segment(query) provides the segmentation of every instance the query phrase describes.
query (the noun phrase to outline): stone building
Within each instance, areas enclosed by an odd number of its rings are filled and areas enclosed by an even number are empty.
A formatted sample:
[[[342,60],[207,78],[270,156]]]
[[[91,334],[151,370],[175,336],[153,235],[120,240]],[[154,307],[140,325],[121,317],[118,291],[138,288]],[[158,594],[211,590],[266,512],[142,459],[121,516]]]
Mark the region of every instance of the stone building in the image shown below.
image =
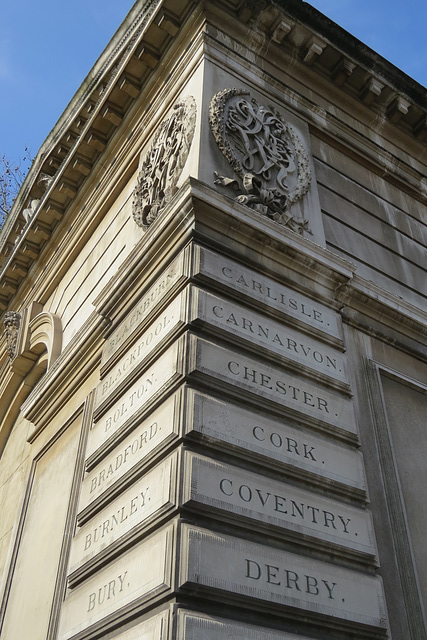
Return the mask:
[[[138,0],[38,153],[0,237],[0,308],[4,325],[0,346],[0,635],[3,640],[153,639],[330,640],[426,638],[427,563],[425,549],[426,429],[426,99],[426,90],[302,0]]]

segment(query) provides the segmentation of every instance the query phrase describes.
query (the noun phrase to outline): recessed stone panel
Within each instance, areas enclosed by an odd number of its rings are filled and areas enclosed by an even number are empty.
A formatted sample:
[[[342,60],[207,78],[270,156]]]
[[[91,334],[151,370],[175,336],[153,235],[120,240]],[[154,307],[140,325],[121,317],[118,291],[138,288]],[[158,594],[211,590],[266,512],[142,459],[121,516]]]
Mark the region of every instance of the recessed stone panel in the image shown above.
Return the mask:
[[[341,319],[337,313],[324,305],[268,277],[238,263],[222,255],[200,247],[200,273],[203,277],[234,291],[240,296],[248,297],[259,302],[264,306],[278,312],[292,322],[293,326],[297,326],[306,331],[322,334],[328,339],[336,343],[342,343],[342,328]]]
[[[127,539],[141,529],[143,525],[175,504],[176,484],[176,455],[166,459],[147,473],[81,527],[77,531],[72,543],[70,565],[70,574],[87,562],[92,560],[111,545],[121,540]]]
[[[264,401],[267,406],[271,403],[278,405],[296,417],[325,427],[332,432],[339,433],[355,441],[357,433],[353,406],[351,399],[325,389],[314,383],[280,368],[254,359],[242,353],[221,347],[207,341],[193,337],[194,362],[189,364],[189,372],[196,376],[210,378],[210,384],[214,385],[219,380],[247,394],[256,396],[255,402]]]
[[[67,640],[82,631],[102,621],[105,625],[105,618],[117,619],[119,615],[124,616],[128,611],[134,613],[139,604],[147,601],[171,587],[171,563],[173,530],[167,528],[144,541],[87,580],[83,584],[68,592],[63,604],[58,639]]]
[[[308,481],[316,481],[322,484],[343,485],[344,489],[363,496],[366,488],[362,453],[327,440],[321,436],[291,426],[284,420],[269,418],[253,410],[245,409],[227,401],[216,399],[192,390],[188,390],[188,419],[185,430],[188,434],[206,437],[214,441],[223,449],[229,452],[230,446],[246,457],[248,454],[280,469],[284,467]]]
[[[349,386],[346,378],[343,352],[301,332],[243,306],[203,291],[198,291],[198,318],[210,325],[233,334],[233,339],[239,338],[250,342],[252,346],[259,350],[271,352],[282,359],[287,363],[298,364],[302,370],[311,374],[316,374],[324,380],[331,380],[348,390]]]
[[[89,434],[87,449],[87,457],[91,456],[100,446],[110,439],[128,423],[130,423],[147,404],[161,393],[177,372],[178,343],[174,343],[151,367],[142,373],[138,380],[120,396],[118,400],[100,417],[95,415],[96,419]]]
[[[375,545],[372,520],[369,512],[273,479],[205,458],[186,451],[185,461],[186,467],[186,479],[183,503],[201,505],[212,515],[212,509],[220,510],[237,519],[242,525],[242,518],[246,518],[251,529],[276,527],[298,543],[314,545],[319,544],[324,550],[333,545],[341,554],[363,556],[370,561],[375,561]]]
[[[114,640],[165,640],[169,637],[168,633],[169,623],[169,611],[165,611],[147,619],[143,622],[119,634],[114,636]]]
[[[177,396],[171,396],[135,428],[130,435],[126,438],[105,458],[85,476],[82,485],[79,509],[80,513],[122,479],[134,470],[140,467],[143,462],[150,459],[156,450],[178,435],[176,421],[176,409],[178,400]]]
[[[107,340],[102,352],[101,366],[104,366],[111,358],[128,340],[132,335],[136,333],[148,316],[157,308],[167,295],[178,283],[184,276],[184,252],[183,252],[173,260],[169,266],[146,292],[143,296],[140,301],[127,315],[112,334]]]
[[[247,606],[254,598],[269,608],[286,607],[287,616],[292,616],[292,611],[302,613],[312,621],[322,616],[323,624],[332,624],[337,620],[344,621],[352,625],[359,624],[385,628],[385,609],[381,579],[310,558],[224,535],[216,534],[184,525],[182,540],[183,559],[179,583],[186,589],[202,589],[206,595],[210,592],[215,599],[217,592],[248,598]]]
[[[211,616],[206,616],[200,613],[183,610],[178,610],[178,632],[176,638],[178,640],[246,640],[310,640],[304,636],[296,635],[288,633],[246,624]]]
[[[179,326],[183,323],[183,317],[185,313],[185,299],[184,294],[181,294],[150,324],[144,332],[137,340],[124,354],[113,367],[103,378],[97,388],[95,404],[95,408],[99,407],[129,376],[140,367],[153,351],[163,342],[176,331]]]

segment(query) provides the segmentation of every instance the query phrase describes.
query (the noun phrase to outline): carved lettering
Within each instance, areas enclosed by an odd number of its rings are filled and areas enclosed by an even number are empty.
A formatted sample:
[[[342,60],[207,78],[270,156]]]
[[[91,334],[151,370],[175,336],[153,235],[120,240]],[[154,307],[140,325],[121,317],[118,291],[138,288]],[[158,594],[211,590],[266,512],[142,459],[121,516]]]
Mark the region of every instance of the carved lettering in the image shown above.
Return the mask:
[[[272,584],[276,586],[283,586],[284,589],[293,590],[320,597],[324,596],[332,601],[335,597],[334,593],[338,583],[333,582],[311,575],[298,573],[289,569],[267,564],[262,564],[252,559],[245,558],[245,577],[256,581],[260,580],[268,584]]]
[[[267,439],[271,445],[275,448],[283,449],[287,452],[300,458],[305,458],[317,462],[317,460],[313,452],[315,451],[315,446],[310,446],[303,442],[295,440],[295,439],[278,433],[273,431],[267,434],[265,428],[257,425],[253,427],[252,432],[254,439],[260,442],[265,442]]]
[[[94,542],[95,544],[102,539],[108,534],[111,534],[122,524],[131,516],[139,510],[143,509],[149,489],[148,487],[143,491],[142,491],[129,502],[123,506],[101,523],[96,525],[90,533],[86,534],[85,539],[84,551],[88,551]]]
[[[88,449],[89,456],[97,447],[119,430],[123,425],[133,418],[138,411],[163,387],[176,371],[177,362],[176,357],[178,345],[175,344],[159,358],[149,371],[144,374],[125,393],[105,414],[104,416],[95,422],[89,434]],[[145,435],[146,442],[155,435],[154,431]]]
[[[122,592],[125,587],[129,587],[130,583],[125,583],[127,571],[123,574],[121,574],[116,578],[101,587],[89,595],[89,599],[87,612],[94,610],[98,606],[103,604],[104,602],[114,598],[118,594]]]
[[[201,273],[206,277],[216,282],[220,282],[226,286],[252,299],[260,300],[267,308],[272,308],[295,320],[303,326],[313,328],[317,334],[332,336],[335,342],[342,340],[340,320],[336,313],[324,305],[320,304],[272,279],[264,276],[232,260],[221,257],[204,247],[201,251]],[[242,311],[240,316],[221,300],[215,303],[217,317],[229,311],[234,314],[234,319],[238,326],[243,326],[243,318],[246,318],[245,331],[250,333],[250,321],[253,330],[257,331],[257,324],[261,325],[260,334],[267,328],[264,321],[260,322]],[[290,333],[283,339],[281,331],[272,332],[271,322],[270,341],[274,339],[276,333],[278,334],[277,345],[280,346],[279,340],[283,342],[288,351],[292,350],[292,342],[287,343],[287,337],[294,341],[301,353],[300,341],[297,336]],[[233,323],[232,317],[229,324]],[[306,342],[302,341],[306,347]]]
[[[126,341],[138,328],[139,326],[156,307],[162,299],[176,284],[183,275],[183,256],[181,253],[170,265],[169,267],[146,293],[138,304],[125,318],[116,330],[107,341],[103,351],[101,364],[104,365],[110,358]]]
[[[246,381],[252,382],[253,384],[270,389],[281,395],[286,396],[293,401],[315,408],[317,411],[328,414],[330,413],[327,400],[309,393],[296,387],[290,383],[279,380],[272,381],[271,377],[260,371],[234,361],[229,361],[227,367],[229,372],[234,376]]]
[[[277,323],[267,321],[254,314],[254,319],[250,319],[243,314],[250,313],[235,305],[232,313],[230,305],[222,304],[212,304],[209,311],[221,326],[230,329],[235,333],[238,328],[238,332],[250,339],[258,338],[275,351],[294,360],[299,360],[333,375],[343,371],[343,364],[339,355],[332,356],[325,352],[321,345],[302,343],[303,336],[297,340],[290,336],[296,336],[297,332],[293,331],[289,328],[287,332]]]
[[[134,456],[146,445],[156,436],[159,429],[158,423],[154,422],[136,438],[121,451],[115,458],[114,462],[103,468],[96,475],[92,477],[90,487],[90,493],[91,493],[101,486],[113,476],[115,472],[119,470],[122,465],[127,462],[130,457]]]
[[[248,505],[256,511],[263,510],[269,505],[270,511],[284,514],[296,520],[300,524],[308,523],[319,524],[320,527],[327,528],[339,529],[340,533],[349,534],[348,526],[351,519],[311,505],[305,504],[300,500],[270,492],[263,488],[237,482],[229,478],[222,478],[219,483],[219,488],[221,493],[228,497],[235,497],[239,501]]]

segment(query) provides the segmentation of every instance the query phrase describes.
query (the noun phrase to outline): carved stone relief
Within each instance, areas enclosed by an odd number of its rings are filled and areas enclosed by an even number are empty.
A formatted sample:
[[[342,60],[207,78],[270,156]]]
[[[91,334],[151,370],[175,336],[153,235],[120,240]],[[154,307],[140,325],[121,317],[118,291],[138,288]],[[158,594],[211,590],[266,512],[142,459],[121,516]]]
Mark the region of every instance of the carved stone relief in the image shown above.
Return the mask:
[[[16,349],[17,341],[21,320],[21,315],[18,313],[13,311],[5,312],[4,323],[6,334],[7,350],[10,361],[12,361],[16,354]]]
[[[175,103],[169,116],[160,124],[155,135],[154,140],[141,166],[133,196],[133,218],[139,226],[146,228],[156,219],[160,212],[171,199],[177,189],[177,182],[188,156],[195,129],[196,115],[196,105],[194,97],[190,96]]]
[[[209,121],[215,141],[239,179],[222,176],[215,172],[215,184],[232,188],[237,192],[237,201],[289,228],[301,235],[305,232],[311,233],[308,227],[308,221],[287,212],[290,206],[302,198],[309,190],[311,179],[308,156],[302,143],[292,126],[284,121],[281,115],[273,109],[258,104],[254,98],[250,98],[247,90],[233,88],[222,90],[213,97],[210,104]]]

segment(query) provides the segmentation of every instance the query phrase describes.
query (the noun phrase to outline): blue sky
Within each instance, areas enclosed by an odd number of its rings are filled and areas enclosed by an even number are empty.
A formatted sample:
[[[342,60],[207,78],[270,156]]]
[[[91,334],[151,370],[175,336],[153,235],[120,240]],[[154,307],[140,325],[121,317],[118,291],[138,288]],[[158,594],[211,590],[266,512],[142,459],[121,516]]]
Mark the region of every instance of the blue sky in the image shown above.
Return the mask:
[[[4,154],[14,161],[23,155],[26,144],[34,155],[66,107],[71,98],[133,4],[132,0],[2,0],[0,30],[0,156]],[[425,86],[427,85],[427,45],[426,40],[427,0],[310,0],[312,5]]]

